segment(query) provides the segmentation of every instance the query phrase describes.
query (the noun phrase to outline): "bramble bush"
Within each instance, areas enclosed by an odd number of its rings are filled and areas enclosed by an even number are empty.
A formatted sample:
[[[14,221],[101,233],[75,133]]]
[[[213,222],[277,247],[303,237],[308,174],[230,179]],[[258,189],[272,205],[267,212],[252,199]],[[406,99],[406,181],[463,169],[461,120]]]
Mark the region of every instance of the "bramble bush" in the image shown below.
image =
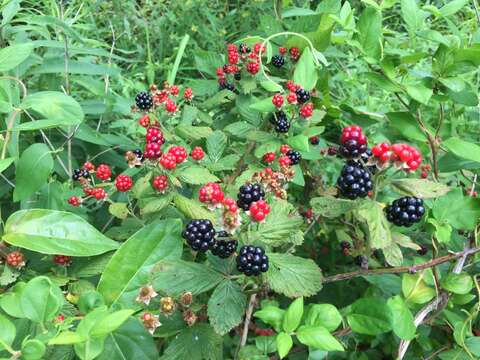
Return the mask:
[[[173,5],[125,2],[124,14],[116,2],[95,5],[63,1],[46,4],[12,0],[3,2],[0,63],[0,111],[4,116],[1,135],[0,350],[0,359],[164,360],[177,359],[471,359],[480,358],[480,290],[478,272],[480,201],[476,196],[480,162],[480,17],[476,0],[439,1],[432,4],[407,0],[345,2],[326,0],[302,8],[291,1],[258,2],[232,7],[193,1]],[[212,24],[231,30],[226,41],[186,20],[194,11],[205,15]],[[167,15],[150,28],[144,17]],[[177,18],[185,25],[187,34],[181,38]],[[170,38],[153,30],[173,28]],[[145,48],[134,39],[146,39]]]

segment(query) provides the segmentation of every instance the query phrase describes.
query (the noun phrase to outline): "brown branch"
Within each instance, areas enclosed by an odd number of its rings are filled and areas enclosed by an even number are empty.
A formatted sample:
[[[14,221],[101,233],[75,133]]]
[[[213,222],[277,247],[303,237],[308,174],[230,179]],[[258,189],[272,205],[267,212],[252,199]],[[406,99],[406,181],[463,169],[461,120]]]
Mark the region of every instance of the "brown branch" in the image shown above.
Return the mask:
[[[418,271],[426,269],[460,258],[465,258],[476,253],[480,252],[480,247],[466,249],[461,252],[453,253],[413,266],[404,266],[388,268],[384,268],[361,270],[328,276],[323,279],[323,283],[328,283],[346,280],[361,276],[365,276],[385,274],[414,273]]]
[[[250,296],[249,304],[245,314],[245,318],[240,342],[235,355],[235,359],[237,359],[241,348],[245,346],[247,341],[249,328],[250,323],[253,312],[254,306],[255,308],[257,294],[255,293]]]
[[[226,182],[228,184],[232,184],[235,180],[242,172],[245,166],[245,158],[252,152],[255,147],[256,143],[255,142],[251,142],[245,151],[243,155],[237,165],[235,170],[230,176]]]

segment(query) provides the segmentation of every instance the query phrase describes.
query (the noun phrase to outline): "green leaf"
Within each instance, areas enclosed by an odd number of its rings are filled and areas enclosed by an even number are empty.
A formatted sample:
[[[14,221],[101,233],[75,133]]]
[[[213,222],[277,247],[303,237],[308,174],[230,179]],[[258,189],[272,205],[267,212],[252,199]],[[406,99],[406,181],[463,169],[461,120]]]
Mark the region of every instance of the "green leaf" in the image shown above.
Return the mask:
[[[46,347],[44,343],[39,340],[35,339],[26,339],[26,340],[22,342],[21,355],[22,353],[22,359],[29,360],[37,360],[42,359],[46,351]]]
[[[181,124],[177,126],[176,125],[175,131],[177,134],[183,138],[186,138],[194,140],[199,140],[203,138],[207,138],[212,132],[212,130],[210,127],[194,126],[185,124]]]
[[[407,112],[390,112],[385,115],[390,121],[391,126],[401,133],[405,138],[423,142],[427,139],[424,134],[419,127],[417,122],[415,118],[411,114]]]
[[[98,255],[118,248],[118,244],[105,236],[82,218],[71,213],[53,210],[33,209],[29,210],[20,210],[11,215],[8,219],[5,226],[5,231],[2,239],[12,245],[41,253],[54,255],[59,254],[70,256],[89,256]]]
[[[37,143],[29,146],[22,154],[16,168],[16,185],[13,196],[14,201],[21,201],[27,199],[41,188],[47,181],[50,174],[53,169],[54,163],[48,147],[42,143]]]
[[[448,243],[450,242],[453,229],[451,225],[445,222],[438,222],[437,220],[433,218],[428,218],[427,222],[433,225],[435,229],[434,232],[435,238],[441,243]]]
[[[418,304],[422,304],[427,302],[433,298],[436,294],[434,289],[428,287],[423,280],[418,274],[414,275],[408,274],[404,274],[402,278],[402,291],[404,296],[406,300]]]
[[[302,134],[291,137],[290,136],[287,140],[288,145],[289,145],[294,149],[300,151],[308,152],[310,148],[309,143],[309,137]]]
[[[21,104],[21,108],[26,110],[33,111],[39,114],[47,120],[56,121],[56,126],[63,125],[76,125],[82,122],[84,118],[84,114],[80,105],[75,99],[61,92],[49,91],[44,91],[31,94],[26,97]]]
[[[480,216],[480,199],[473,198],[469,196],[464,196],[460,188],[455,188],[444,196],[436,200],[434,203],[432,211],[435,218],[439,223],[447,223],[456,229],[473,230],[477,223]]]
[[[423,179],[404,178],[406,179],[396,179],[391,182],[394,188],[398,191],[403,194],[409,195],[425,199],[430,198],[434,198],[439,197],[447,193],[450,189],[448,186],[442,183],[435,182]]]
[[[52,283],[52,282],[47,276],[40,276],[34,278],[27,283],[20,296],[20,302],[23,314],[30,320],[34,322],[41,323],[51,320],[57,315],[62,307],[64,301],[62,292],[58,286]]]
[[[305,325],[317,326],[321,326],[325,328],[329,331],[335,331],[342,322],[342,317],[336,307],[330,304],[313,304],[310,308],[307,314],[305,321]]]
[[[412,241],[411,238],[403,234],[395,232],[393,232],[392,235],[392,239],[394,242],[402,247],[411,248],[409,249],[417,250],[421,249],[421,247]]]
[[[293,78],[294,83],[301,85],[303,89],[309,90],[314,89],[318,78],[316,67],[313,55],[309,47],[307,47],[303,50],[302,54],[295,67]]]
[[[215,333],[213,329],[207,324],[201,323],[189,328],[187,328],[181,331],[169,344],[163,355],[158,360],[183,360],[187,359],[192,360],[223,360],[223,355],[222,346],[223,340],[221,336]]]
[[[2,13],[2,18],[1,25],[3,26],[9,23],[18,12],[20,9],[20,4],[21,0],[12,0],[7,3],[7,4],[3,6]]]
[[[158,360],[158,352],[152,336],[147,331],[143,325],[136,319],[130,318],[119,328],[109,334],[105,340],[104,351],[95,359],[100,360],[123,360],[127,359],[144,360]]]
[[[391,234],[389,225],[382,208],[380,204],[377,202],[369,200],[364,200],[362,205],[357,210],[358,217],[365,222],[368,228],[368,238],[371,248],[380,249],[390,246],[392,242]]]
[[[423,27],[424,17],[424,11],[420,10],[415,0],[401,0],[401,10],[402,16],[407,26],[408,32],[414,33],[419,30]]]
[[[0,72],[6,72],[13,69],[19,65],[29,57],[32,52],[34,48],[33,44],[29,42],[21,44],[16,44],[9,46],[5,47],[0,50]]]
[[[314,261],[310,259],[306,259],[288,254],[277,254],[269,253],[270,268],[267,274],[268,283],[271,289],[288,297],[311,296],[316,294],[322,287],[322,277],[321,270]]]
[[[183,56],[190,37],[188,34],[185,34],[180,43],[178,47],[178,49],[173,66],[169,72],[168,76],[168,80],[167,80],[169,84],[173,84],[175,83],[176,75],[180,65],[181,60]]]
[[[227,279],[225,279],[216,287],[208,302],[208,309],[207,313],[211,324],[217,333],[221,335],[224,335],[241,322],[245,311],[247,300],[239,285]]]
[[[9,158],[8,158],[0,160],[0,173],[1,173],[5,170],[13,163],[14,159],[15,158],[11,157]]]
[[[458,157],[473,161],[479,161],[480,157],[480,146],[470,142],[454,137],[452,137],[442,142],[442,145],[452,152]]]
[[[111,203],[109,206],[109,213],[117,218],[121,219],[125,219],[128,217],[129,213],[128,206],[127,208],[127,203]]]
[[[174,202],[178,210],[184,214],[187,218],[192,219],[210,219],[214,224],[216,219],[214,214],[202,207],[198,201],[192,200],[177,193],[174,197]]]
[[[392,316],[391,311],[383,299],[377,298],[361,298],[351,305],[350,313],[347,316],[348,322],[353,331],[360,334],[373,335],[378,335],[392,330]]]
[[[464,272],[458,274],[454,273],[449,273],[446,277],[442,278],[441,282],[441,286],[448,291],[452,292],[456,294],[462,294],[460,295],[466,294],[470,292],[473,286],[473,281],[470,275]]]
[[[401,250],[397,244],[393,242],[391,244],[386,247],[383,248],[382,251],[385,257],[385,260],[389,265],[394,266],[401,266],[401,265],[403,261],[403,255]]]
[[[180,220],[176,219],[169,219],[154,222],[144,227],[133,235],[118,249],[110,260],[102,274],[98,286],[98,290],[104,297],[107,304],[111,304],[120,303],[126,307],[132,307],[135,298],[138,294],[139,288],[147,284],[150,276],[150,272],[158,261],[164,259],[176,259],[180,258],[182,251],[182,240],[180,236],[182,224]]]
[[[252,110],[265,113],[269,113],[275,111],[276,109],[272,102],[272,97],[269,97],[262,100],[253,103],[248,107]]]
[[[381,13],[372,7],[367,7],[362,13],[359,19],[357,27],[358,33],[358,40],[363,49],[364,53],[372,59],[380,59],[382,54],[382,18]]]
[[[293,345],[293,341],[290,335],[284,332],[280,332],[276,337],[276,341],[277,349],[280,359],[282,359],[287,356],[289,352]]]
[[[445,17],[451,16],[452,15],[464,8],[469,3],[468,0],[454,0],[447,3],[439,9],[440,14]]]
[[[84,342],[86,339],[80,335],[74,332],[70,331],[66,331],[60,333],[49,341],[48,344],[51,345],[67,345],[79,343]]]
[[[303,297],[300,297],[292,302],[289,306],[285,312],[283,319],[283,329],[288,335],[294,332],[300,324],[303,315],[304,307]]]
[[[227,146],[227,138],[225,134],[221,131],[218,130],[209,135],[206,141],[208,156],[212,162],[218,162],[220,159]]]
[[[25,318],[23,311],[20,304],[20,299],[22,292],[26,285],[26,283],[22,282],[17,282],[7,293],[3,294],[0,298],[0,306],[4,312],[13,317],[20,318]]]
[[[405,85],[406,90],[408,94],[409,95],[415,100],[423,104],[428,104],[429,101],[433,94],[433,90],[422,83],[418,82],[419,83]]]
[[[91,336],[100,337],[108,334],[114,331],[119,328],[122,324],[126,322],[130,316],[134,313],[134,310],[128,309],[126,310],[122,310],[116,311],[106,316],[96,323],[94,327],[91,332]]]
[[[280,327],[283,322],[283,318],[286,311],[274,306],[267,306],[254,313],[254,316],[260,319],[265,323],[271,325],[278,331]]]
[[[170,204],[173,198],[173,194],[167,194],[160,197],[149,198],[145,198],[141,200],[140,207],[141,207],[140,211],[142,215],[149,214],[161,211],[163,209]]]
[[[298,340],[303,344],[315,349],[327,351],[345,351],[342,345],[335,337],[331,335],[327,329],[321,326],[303,326],[298,329],[297,334]]]
[[[199,166],[189,166],[179,171],[178,175],[181,181],[196,185],[204,184],[208,182],[215,182],[219,181],[219,178],[209,172],[206,168]]]
[[[0,351],[5,349],[3,348],[1,341],[9,346],[12,345],[16,335],[16,329],[14,324],[4,316],[0,314]]]
[[[271,211],[266,218],[265,222],[259,223],[258,230],[251,233],[251,237],[252,241],[261,241],[266,244],[269,244],[273,246],[278,246],[292,241],[303,222],[303,219],[297,214],[293,212],[294,210],[293,206],[284,200],[277,200],[272,204]]]
[[[392,320],[393,330],[395,334],[399,337],[404,340],[410,340],[414,338],[416,331],[416,327],[414,323],[414,319],[412,314],[403,300],[399,295],[391,298],[386,302],[391,311],[392,315]]]
[[[342,215],[355,208],[359,204],[354,201],[329,197],[317,197],[312,199],[310,203],[315,213],[321,216],[331,218],[338,217]]]
[[[195,295],[208,291],[217,286],[223,279],[223,275],[211,269],[204,265],[180,260],[161,260],[152,271],[153,275],[153,284],[154,288],[174,296],[180,295],[186,292],[191,292]]]

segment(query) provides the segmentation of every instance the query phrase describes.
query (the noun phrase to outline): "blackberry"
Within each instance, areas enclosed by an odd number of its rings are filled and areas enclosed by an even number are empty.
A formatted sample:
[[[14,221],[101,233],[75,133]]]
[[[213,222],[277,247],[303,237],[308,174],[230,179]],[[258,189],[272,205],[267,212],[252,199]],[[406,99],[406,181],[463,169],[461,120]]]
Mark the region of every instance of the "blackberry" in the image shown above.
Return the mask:
[[[300,163],[302,157],[300,153],[298,151],[294,150],[289,150],[286,152],[286,156],[290,159],[292,165],[295,165]]]
[[[426,245],[420,244],[420,248],[421,249],[417,250],[417,254],[422,256],[426,254],[427,254],[428,250],[428,247]]]
[[[312,136],[314,137],[310,137],[309,140],[309,141],[311,145],[317,145],[319,144],[319,140],[318,136]]]
[[[238,72],[234,74],[234,78],[235,80],[240,81],[241,79],[241,72]]]
[[[297,98],[298,103],[302,104],[307,102],[310,98],[310,93],[304,89],[300,88],[295,91]]]
[[[229,258],[236,250],[238,243],[236,240],[218,240],[218,238],[225,238],[225,239],[229,238],[229,234],[225,231],[221,231],[217,233],[217,239],[212,249],[211,250],[214,255],[219,257],[223,259]]]
[[[237,205],[245,211],[249,210],[251,203],[259,200],[263,200],[265,196],[265,193],[262,188],[260,184],[255,183],[253,184],[244,184],[239,188],[239,192],[237,196]]]
[[[72,178],[74,181],[78,181],[81,178],[89,179],[90,178],[90,174],[88,170],[84,169],[74,169],[72,173]]]
[[[141,160],[143,160],[144,156],[143,158],[143,153],[140,149],[136,149],[132,151],[136,156],[138,158]]]
[[[227,82],[228,81],[222,81],[224,82],[219,82],[219,89],[220,91],[226,89],[232,92],[237,93],[236,87],[232,84]]]
[[[342,196],[352,200],[361,197],[366,197],[369,191],[373,190],[373,184],[371,180],[371,174],[359,163],[351,160],[346,163],[342,169],[341,174],[337,181],[337,185]]]
[[[348,140],[343,144],[341,145],[339,149],[342,156],[346,158],[352,158],[357,157],[361,155],[367,151],[367,145],[365,144],[359,144],[357,140],[351,139],[352,140]]]
[[[275,125],[279,122],[284,121],[288,122],[288,119],[286,114],[282,111],[277,111],[279,112],[272,113],[269,118],[269,122],[273,125]]]
[[[266,256],[264,251],[261,247],[249,246],[242,246],[236,259],[237,266],[237,270],[247,276],[258,276],[262,272],[268,271],[269,265],[268,257]]]
[[[136,95],[135,100],[137,108],[141,110],[146,110],[144,111],[151,109],[153,105],[153,100],[151,95],[145,92],[141,92]]]
[[[420,221],[425,212],[423,200],[415,197],[410,197],[406,196],[408,197],[403,197],[392,202],[393,203],[385,208],[387,220],[393,223],[398,226],[403,226],[408,227]]]
[[[291,125],[289,121],[280,121],[275,124],[275,131],[279,133],[287,133],[289,130]]]
[[[279,55],[274,55],[271,60],[272,65],[278,68],[280,68],[285,64],[285,60],[283,56]]]
[[[204,219],[196,219],[190,221],[187,225],[182,233],[182,236],[187,242],[193,250],[205,252],[206,251],[213,248],[215,243],[215,237],[216,233],[210,220]]]

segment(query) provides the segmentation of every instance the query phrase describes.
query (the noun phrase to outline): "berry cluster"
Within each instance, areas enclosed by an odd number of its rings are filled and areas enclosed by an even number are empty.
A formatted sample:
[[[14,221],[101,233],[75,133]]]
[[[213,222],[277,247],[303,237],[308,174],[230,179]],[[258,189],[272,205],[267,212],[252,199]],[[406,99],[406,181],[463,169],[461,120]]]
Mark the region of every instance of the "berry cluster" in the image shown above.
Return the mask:
[[[164,144],[165,140],[162,131],[158,127],[154,126],[147,127],[145,138],[146,142],[145,146],[144,157],[148,159],[158,159],[162,154],[161,146]]]
[[[195,160],[198,161],[202,160],[205,156],[205,154],[202,148],[197,146],[190,152],[190,157]]]
[[[270,213],[270,206],[263,200],[257,200],[259,201],[252,202],[249,208],[250,214],[253,220],[259,222],[264,220],[266,216]]]
[[[204,252],[210,249],[212,249],[215,243],[215,237],[216,233],[210,220],[204,219],[196,219],[190,221],[182,233],[182,236],[187,242],[193,250],[198,251]]]
[[[423,200],[419,198],[406,196],[393,201],[391,205],[387,206],[385,209],[387,220],[393,223],[398,226],[403,226],[408,227],[420,221],[425,212],[425,209],[423,205]]]
[[[356,158],[358,157],[367,151],[367,138],[362,132],[362,128],[358,126],[350,126],[344,128],[342,132],[341,141],[341,145],[339,149],[341,155],[346,158]]]
[[[249,246],[242,246],[239,252],[239,254],[236,260],[237,266],[237,270],[247,276],[258,276],[262,272],[268,271],[269,265],[268,258],[264,251],[261,247]]]
[[[159,89],[156,85],[151,85],[149,93],[145,92],[141,92],[136,95],[135,100],[136,110],[148,112],[156,109],[162,104],[165,111],[169,114],[174,114],[177,112],[178,108],[175,98],[179,95],[180,91],[179,86],[167,84],[169,83],[164,81],[163,89]],[[183,97],[186,102],[190,102],[193,98],[193,92],[191,88],[186,88],[184,91]],[[139,119],[139,123],[143,126],[146,127],[150,125],[150,118],[147,116],[143,116]]]
[[[265,193],[260,184],[256,183],[252,184],[245,184],[240,187],[237,196],[237,206],[245,211],[249,210],[252,203],[264,199]]]
[[[158,175],[153,179],[152,186],[156,191],[160,192],[164,192],[168,187],[168,177],[165,175]]]
[[[422,163],[422,156],[418,149],[407,144],[398,144],[390,145],[386,143],[381,143],[374,146],[371,150],[376,160],[379,167],[385,167],[390,161],[394,163],[394,165],[405,170],[415,171]]]
[[[71,264],[72,260],[70,256],[60,255],[55,255],[53,258],[53,262],[58,265],[61,266],[68,266]]]
[[[131,177],[123,174],[118,176],[117,177],[115,180],[115,186],[118,191],[123,192],[129,191],[133,185],[133,181]]]
[[[211,250],[213,255],[217,256],[223,259],[229,258],[237,249],[238,243],[236,240],[224,240],[229,238],[229,234],[225,231],[221,231],[217,233],[217,239],[213,246]]]
[[[25,266],[25,261],[24,257],[22,253],[18,251],[13,251],[7,255],[6,260],[7,265],[11,266],[11,267],[19,269]]]
[[[285,155],[290,159],[290,164],[293,165],[299,164],[301,160],[301,155],[298,151],[291,149],[287,151]]]
[[[337,181],[337,185],[342,196],[352,200],[361,197],[366,197],[373,188],[373,184],[371,179],[371,175],[367,169],[360,163],[356,161],[350,160],[345,164]]]

